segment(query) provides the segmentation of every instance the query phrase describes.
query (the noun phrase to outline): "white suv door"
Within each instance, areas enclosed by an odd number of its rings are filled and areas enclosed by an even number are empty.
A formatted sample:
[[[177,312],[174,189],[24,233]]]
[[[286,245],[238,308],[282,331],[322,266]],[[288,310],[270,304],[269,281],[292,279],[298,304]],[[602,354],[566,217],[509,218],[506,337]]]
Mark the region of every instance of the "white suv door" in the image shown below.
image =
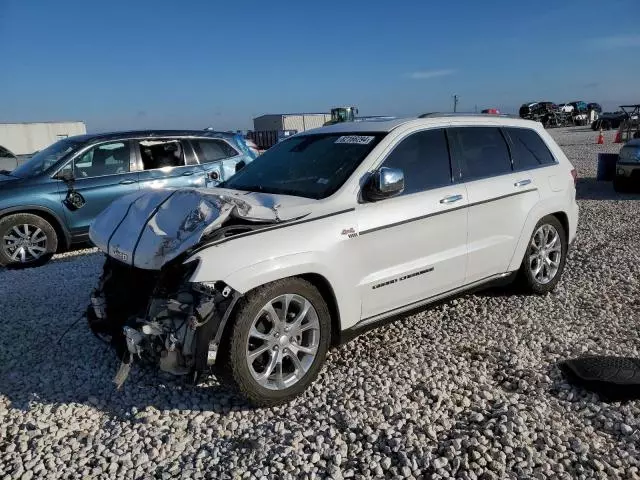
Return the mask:
[[[362,275],[358,285],[362,302],[362,321],[374,321],[378,316],[461,286],[465,276],[467,229],[467,193],[463,184],[453,182],[450,160],[445,130],[440,128],[411,133],[400,139],[378,167],[400,168],[404,173],[405,189],[400,195],[375,202],[360,203],[356,209],[359,230],[358,247]]]
[[[492,126],[462,126],[450,128],[448,132],[451,143],[452,155],[457,165],[459,178],[465,182],[469,198],[468,223],[468,258],[465,283],[472,283],[507,271],[523,229],[528,214],[539,200],[538,186],[540,182],[539,177],[531,172],[514,172],[508,144],[500,128]]]

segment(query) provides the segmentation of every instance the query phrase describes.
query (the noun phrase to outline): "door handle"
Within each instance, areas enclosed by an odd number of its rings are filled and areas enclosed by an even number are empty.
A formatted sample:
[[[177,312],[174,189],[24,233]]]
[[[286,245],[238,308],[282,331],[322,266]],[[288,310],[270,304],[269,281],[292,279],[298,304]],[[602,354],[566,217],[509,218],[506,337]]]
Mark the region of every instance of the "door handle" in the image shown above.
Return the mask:
[[[182,173],[182,176],[189,176],[193,175],[193,172],[190,171]]]
[[[445,197],[440,200],[441,205],[442,204],[450,204],[458,201],[463,199],[463,196],[458,194],[459,195],[454,195]]]
[[[135,183],[135,180],[130,179],[126,179],[119,182],[119,183],[123,185],[127,185]]]
[[[531,181],[530,179],[524,179],[526,180],[522,180],[515,183],[514,184],[515,187],[520,187],[528,185],[532,182]]]

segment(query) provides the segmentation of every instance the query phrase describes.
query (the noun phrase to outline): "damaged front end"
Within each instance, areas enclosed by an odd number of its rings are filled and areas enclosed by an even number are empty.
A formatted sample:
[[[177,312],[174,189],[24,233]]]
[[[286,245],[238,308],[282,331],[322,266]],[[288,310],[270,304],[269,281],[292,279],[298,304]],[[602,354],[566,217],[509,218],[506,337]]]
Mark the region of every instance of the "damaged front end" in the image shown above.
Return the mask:
[[[98,337],[113,347],[122,363],[114,381],[119,388],[126,379],[132,361],[139,360],[156,364],[164,371],[179,376],[187,376],[195,382],[215,363],[218,346],[226,323],[239,295],[221,282],[210,283],[192,283],[188,281],[196,266],[194,261],[188,264],[174,263],[159,271],[140,270],[107,257],[98,287],[93,292],[87,314],[89,326]]]
[[[239,295],[222,282],[192,283],[190,279],[198,266],[196,260],[184,263],[193,251],[205,244],[212,245],[251,231],[303,217],[309,213],[308,206],[294,207],[283,213],[279,209],[279,205],[272,197],[215,189],[194,189],[166,190],[161,189],[133,194],[116,200],[95,219],[89,231],[92,242],[108,255],[97,287],[93,292],[87,315],[90,328],[99,337],[112,345],[123,363],[115,379],[118,385],[123,384],[133,359],[149,361],[159,365],[162,370],[177,375],[190,375],[194,381],[213,364],[226,322]]]

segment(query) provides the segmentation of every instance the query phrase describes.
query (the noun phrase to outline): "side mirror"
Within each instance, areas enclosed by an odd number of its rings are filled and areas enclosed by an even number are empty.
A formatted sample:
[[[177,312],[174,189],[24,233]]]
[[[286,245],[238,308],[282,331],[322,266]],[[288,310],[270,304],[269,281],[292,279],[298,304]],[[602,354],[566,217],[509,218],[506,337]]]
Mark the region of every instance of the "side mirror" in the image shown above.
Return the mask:
[[[367,182],[363,191],[365,199],[369,201],[377,201],[395,196],[401,194],[404,190],[404,175],[401,169],[382,167],[371,175]]]
[[[241,170],[241,169],[245,167],[246,163],[244,160],[242,160],[236,164],[235,167],[235,171],[236,173]]]
[[[55,177],[56,179],[61,180],[68,184],[70,184],[74,183],[75,179],[75,177],[72,170],[67,170],[65,171],[60,171]]]

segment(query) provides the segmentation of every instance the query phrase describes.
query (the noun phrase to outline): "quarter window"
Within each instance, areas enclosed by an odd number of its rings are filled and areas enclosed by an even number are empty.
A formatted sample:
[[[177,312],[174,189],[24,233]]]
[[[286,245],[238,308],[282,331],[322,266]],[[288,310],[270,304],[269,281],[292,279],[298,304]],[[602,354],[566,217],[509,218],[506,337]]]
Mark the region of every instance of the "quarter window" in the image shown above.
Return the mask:
[[[93,148],[78,157],[74,161],[74,176],[79,179],[90,177],[95,177],[126,173],[130,171],[130,151],[128,142],[114,142],[100,145]]]
[[[544,142],[537,133],[533,130],[525,128],[506,128],[505,130],[511,141],[512,155],[514,167],[515,170],[523,170],[543,165],[551,164],[555,163],[555,159]]]
[[[404,174],[405,187],[403,195],[410,194],[444,186],[450,184],[452,179],[448,149],[444,129],[434,129],[422,131],[412,134],[397,145],[384,162],[382,166],[401,169]]]
[[[220,140],[192,140],[192,143],[200,161],[200,163],[208,163],[221,160],[238,155],[238,152],[230,146],[227,142]]]
[[[467,181],[506,174],[512,172],[511,159],[506,141],[497,127],[458,127],[450,129],[452,150],[460,169],[462,180]]]

